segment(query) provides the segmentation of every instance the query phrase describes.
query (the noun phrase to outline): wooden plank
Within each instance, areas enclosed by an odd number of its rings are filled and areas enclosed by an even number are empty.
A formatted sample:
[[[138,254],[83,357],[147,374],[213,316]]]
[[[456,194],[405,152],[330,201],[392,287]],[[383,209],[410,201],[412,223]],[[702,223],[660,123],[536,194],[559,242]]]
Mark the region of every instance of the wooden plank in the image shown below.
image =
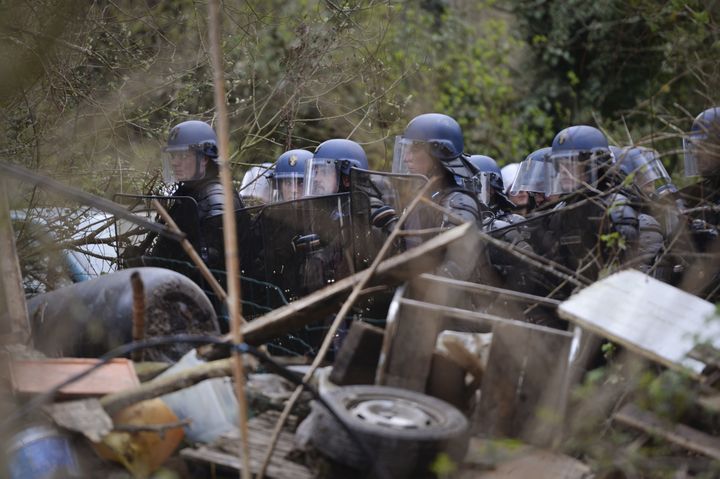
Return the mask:
[[[380,354],[384,333],[382,329],[364,322],[354,321],[335,359],[330,376],[330,381],[338,385],[367,384],[373,384]]]
[[[566,400],[567,368],[572,337],[569,333],[546,328],[542,330],[521,325],[502,323],[494,327],[488,362],[481,386],[481,400],[474,422],[474,428],[492,437],[519,437],[532,444],[547,446],[556,434],[565,411]]]
[[[73,376],[87,369],[98,362],[98,359],[84,358],[57,358],[53,359],[23,360],[11,361],[9,365],[10,375],[13,391],[22,394],[38,394],[43,393]],[[59,396],[67,398],[96,396],[128,390],[139,386],[140,384],[131,361],[121,358],[116,358],[95,370],[87,376],[59,390]]]
[[[633,404],[626,404],[622,409],[613,415],[613,419],[621,423],[661,438],[687,449],[707,456],[720,461],[720,438],[715,437],[682,424],[671,423],[663,420],[653,413],[642,410]]]
[[[489,285],[469,282],[434,275],[426,273],[419,276],[417,282],[422,287],[426,287],[435,288],[444,286],[474,294],[492,296],[501,296],[511,300],[531,304],[536,303],[551,307],[557,307],[562,301],[534,295],[517,291],[510,290]]]
[[[437,337],[442,329],[442,315],[435,312],[419,315],[402,305],[395,324],[393,344],[387,358],[387,365],[382,384],[421,392],[425,392],[428,377],[431,367],[433,354]]]
[[[698,342],[706,341],[717,349],[720,345],[720,320],[708,321],[715,315],[715,305],[634,270],[627,270],[612,275],[584,289],[561,304],[558,308],[560,316],[590,331],[613,341],[634,352],[673,369],[699,374],[704,367],[703,363],[689,356]]]
[[[5,334],[9,333],[18,335],[22,343],[29,341],[31,337],[27,306],[25,296],[17,253],[7,197],[7,186],[5,182],[0,180],[0,287],[3,295],[0,299],[0,318],[6,318],[6,325],[0,325],[0,333]]]
[[[354,286],[363,277],[361,272],[336,282],[307,296],[275,310],[242,326],[245,341],[252,344],[261,344],[276,337],[298,329],[333,311],[342,300],[347,296]],[[455,247],[464,240],[472,240],[471,230],[473,226],[468,223],[454,228],[433,238],[417,247],[382,262],[368,286],[386,285],[390,286],[397,285],[424,272],[431,270],[441,263],[449,249]]]
[[[235,431],[225,435],[213,443],[195,448],[186,448],[179,453],[185,458],[218,465],[239,471],[243,464],[238,454],[239,434]],[[288,455],[295,449],[294,436],[291,432],[283,430],[280,434],[275,453],[272,457],[266,472],[266,477],[273,478],[284,478],[289,477],[303,479],[313,477],[311,471],[303,465],[287,459]],[[269,443],[273,428],[280,414],[275,411],[268,411],[260,415],[248,420],[250,465],[251,472],[255,474],[259,471],[264,455]]]

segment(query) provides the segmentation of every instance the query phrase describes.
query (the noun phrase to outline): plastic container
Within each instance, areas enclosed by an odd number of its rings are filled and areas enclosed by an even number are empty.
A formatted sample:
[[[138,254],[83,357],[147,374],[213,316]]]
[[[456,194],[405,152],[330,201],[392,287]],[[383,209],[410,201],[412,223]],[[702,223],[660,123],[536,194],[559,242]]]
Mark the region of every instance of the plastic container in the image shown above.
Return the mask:
[[[231,378],[215,378],[203,381],[191,387],[163,396],[162,399],[180,420],[191,419],[191,424],[185,427],[186,438],[192,442],[199,442],[204,443],[211,442],[224,433],[236,428],[238,421],[238,405]],[[191,350],[178,362],[158,377],[165,377],[204,363],[204,361],[198,358],[195,350]]]
[[[7,456],[8,474],[9,479],[46,479],[58,477],[77,478],[81,477],[80,470],[75,454],[68,438],[52,427],[44,425],[34,425],[15,434],[10,440],[6,452]]]

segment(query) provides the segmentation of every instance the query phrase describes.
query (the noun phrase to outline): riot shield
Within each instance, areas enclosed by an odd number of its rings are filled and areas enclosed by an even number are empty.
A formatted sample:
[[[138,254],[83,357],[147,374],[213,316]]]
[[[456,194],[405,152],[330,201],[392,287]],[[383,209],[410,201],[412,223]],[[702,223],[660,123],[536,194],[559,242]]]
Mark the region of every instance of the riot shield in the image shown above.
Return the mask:
[[[619,244],[611,244],[612,236],[604,236],[612,230],[604,199],[600,197],[587,197],[579,194],[548,208],[539,210],[537,214],[527,219],[523,224],[530,236],[529,242],[535,253],[561,266],[566,274],[579,274],[591,281],[597,279],[601,271],[612,263],[621,261]],[[560,296],[569,294],[573,286],[551,274],[544,274],[547,281],[547,293],[560,286],[564,286]]]
[[[352,226],[348,193],[328,196],[306,198],[298,200],[273,204],[265,206],[256,219],[255,227],[259,229],[262,240],[265,281],[280,288],[289,301],[308,294],[352,273],[353,271],[351,260],[354,254],[352,242],[348,240],[347,232]]]
[[[358,254],[355,263],[358,270],[368,266],[379,250],[389,231],[383,231],[383,226],[387,221],[380,215],[389,208],[393,210],[396,217],[401,216],[420,190],[428,182],[427,178],[421,175],[388,173],[351,168],[352,215],[359,227],[354,231],[354,240],[357,245]],[[426,205],[419,204],[407,220],[404,229],[413,230],[420,230],[436,226],[440,223],[435,221],[437,214],[430,211]],[[402,245],[397,245],[397,249],[403,249],[414,246],[423,241],[421,236],[405,237]],[[367,218],[363,223],[362,218]]]
[[[118,218],[115,222],[115,244],[120,264],[124,267],[144,265],[142,258],[152,258],[153,265],[175,270],[186,268],[181,264],[188,262],[187,256],[178,242],[173,240],[155,235],[125,220]],[[188,196],[168,196],[115,194],[113,200],[126,205],[133,213],[150,218],[160,219],[150,204],[153,199],[157,199],[171,215],[181,231],[185,234],[192,245],[199,251],[205,246],[201,244],[200,223],[198,216],[196,199]]]

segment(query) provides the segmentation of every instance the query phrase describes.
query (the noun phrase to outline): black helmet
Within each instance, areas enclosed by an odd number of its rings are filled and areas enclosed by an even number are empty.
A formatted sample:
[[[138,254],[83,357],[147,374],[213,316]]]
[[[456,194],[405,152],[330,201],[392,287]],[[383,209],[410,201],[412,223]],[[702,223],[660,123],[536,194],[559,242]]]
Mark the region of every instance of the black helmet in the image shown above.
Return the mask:
[[[175,125],[170,131],[167,144],[163,149],[163,171],[165,180],[169,183],[199,180],[206,175],[206,163],[202,162],[207,158],[216,166],[219,161],[218,156],[217,137],[213,128],[205,122],[192,120]]]

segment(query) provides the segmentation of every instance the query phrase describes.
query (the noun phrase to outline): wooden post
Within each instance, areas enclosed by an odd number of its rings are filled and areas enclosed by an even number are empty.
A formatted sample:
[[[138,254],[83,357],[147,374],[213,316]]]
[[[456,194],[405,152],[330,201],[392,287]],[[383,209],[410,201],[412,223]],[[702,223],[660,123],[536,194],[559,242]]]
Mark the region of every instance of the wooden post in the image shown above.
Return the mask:
[[[214,95],[217,118],[217,130],[219,142],[220,177],[224,192],[223,222],[225,255],[227,274],[227,304],[229,313],[233,343],[239,344],[243,341],[241,329],[241,308],[240,271],[234,205],[234,191],[229,161],[229,130],[224,83],[224,71],[220,37],[221,23],[219,0],[210,0],[208,4],[209,38],[214,81]],[[243,466],[240,476],[244,479],[251,479],[247,418],[247,408],[242,355],[233,350],[234,380],[239,409],[239,422],[241,437],[241,458]]]
[[[4,181],[0,181],[0,275],[0,284],[3,296],[2,301],[5,306],[4,311],[0,310],[0,317],[7,315],[11,337],[25,343],[31,343],[31,334],[27,306],[25,298],[21,272],[17,255],[14,235],[7,196],[7,186]]]
[[[139,272],[136,271],[131,274],[131,280],[133,303],[132,314],[133,312],[132,323],[132,337],[135,342],[143,340],[145,335],[145,300],[144,285]],[[132,359],[136,362],[142,361],[144,357],[144,351],[140,349],[132,352]]]

